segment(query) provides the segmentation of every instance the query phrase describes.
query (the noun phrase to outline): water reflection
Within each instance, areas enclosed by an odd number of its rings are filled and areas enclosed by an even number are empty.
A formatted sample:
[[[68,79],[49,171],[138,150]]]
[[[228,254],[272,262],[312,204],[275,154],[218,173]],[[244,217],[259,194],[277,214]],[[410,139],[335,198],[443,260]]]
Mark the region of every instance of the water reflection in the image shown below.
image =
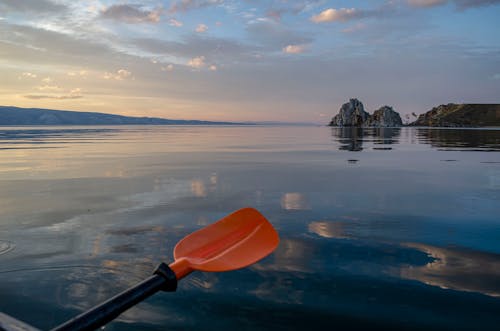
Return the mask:
[[[310,209],[307,201],[304,195],[300,193],[295,192],[291,193],[284,193],[281,199],[281,205],[282,209],[287,210],[305,210]]]
[[[349,239],[345,241],[330,241],[329,246],[334,247],[338,257],[336,263],[339,268],[347,268],[358,259],[364,260],[364,269],[371,263],[383,262],[382,264],[370,270],[371,274],[395,270],[400,278],[416,280],[423,283],[445,289],[451,289],[470,292],[476,292],[491,296],[500,297],[500,254],[491,253],[455,247],[439,247],[421,243],[392,243],[373,242],[369,245],[361,234],[362,228],[354,231],[353,224],[342,221],[316,221],[308,223],[308,231],[323,238],[332,239]],[[354,247],[362,245],[366,255],[359,255]],[[279,259],[278,263],[290,263],[290,259]],[[317,253],[319,245],[316,244],[315,253]],[[293,251],[295,258],[301,258]]]
[[[41,150],[2,151],[0,205],[0,310],[47,329],[148,276],[158,261],[171,262],[173,247],[182,237],[243,206],[256,206],[278,228],[282,241],[274,254],[247,269],[222,274],[194,273],[182,281],[176,294],[158,294],[125,314],[110,329],[126,330],[243,328],[265,330],[292,329],[315,322],[314,329],[331,329],[333,323],[340,329],[370,329],[374,321],[382,329],[455,329],[494,328],[498,326],[499,288],[494,282],[500,278],[497,255],[482,252],[498,252],[498,227],[500,175],[498,153],[454,153],[435,150],[417,128],[386,129],[326,128],[197,128],[148,128],[124,129],[111,141],[95,132],[94,144],[68,144],[69,138],[60,138],[65,145],[54,153]],[[429,243],[451,244],[477,250],[433,247]],[[363,153],[332,152],[332,141],[344,151],[370,151]],[[74,140],[89,142],[89,136],[81,135]],[[443,136],[432,132],[432,139],[440,141]],[[400,242],[426,242],[401,246]],[[47,172],[40,176],[40,164]],[[376,152],[395,147],[391,152]],[[45,141],[59,141],[56,136]],[[7,248],[15,243],[16,249]]]
[[[322,237],[327,238],[346,239],[351,237],[346,231],[344,222],[320,221],[317,221],[309,223],[308,228],[309,232],[314,233]]]
[[[401,128],[369,128],[347,127],[332,127],[332,136],[336,138],[340,144],[339,150],[356,151],[363,151],[363,143],[371,140],[374,145],[387,145],[396,144],[399,142],[399,138],[401,134]],[[372,149],[379,150],[389,150],[393,148],[389,147],[384,147],[376,146]]]
[[[207,191],[204,182],[201,180],[197,179],[191,181],[191,190],[194,196],[197,197],[206,197],[207,195]]]
[[[374,140],[374,144],[384,145],[388,145],[395,144],[399,143],[399,139],[401,134],[401,128],[373,128],[374,132],[373,134]]]
[[[143,279],[142,275],[137,274],[138,268],[136,264],[128,264],[109,260],[103,262],[101,266],[63,266],[55,268],[41,268],[30,270],[21,270],[10,272],[11,277],[6,277],[0,286],[1,300],[10,307],[19,304],[18,313],[13,315],[22,320],[42,329],[48,329],[110,298],[114,295]],[[153,324],[165,322],[168,317],[158,313],[159,308],[145,302],[117,317],[117,322],[140,323],[146,321]],[[139,263],[146,276],[151,273],[152,267]]]
[[[271,262],[264,264],[258,263],[251,268],[258,270],[267,271],[271,270],[276,271],[296,272],[305,273],[310,273],[314,272],[307,263],[314,257],[315,250],[315,246],[306,241],[302,240],[287,238],[281,238],[280,243],[278,247],[273,254]]]
[[[408,243],[403,246],[417,249],[428,254],[434,260],[421,267],[409,266],[402,267],[400,271],[400,276],[404,278],[413,279],[430,285],[437,286],[446,289],[453,289],[465,291],[477,292],[492,296],[500,297],[500,255],[496,254],[455,248],[445,248],[417,243]]]
[[[52,128],[35,129],[31,128],[18,128],[0,127],[0,150],[7,149],[29,149],[52,148],[56,147],[47,147],[33,146],[36,145],[42,145],[56,142],[59,144],[70,143],[76,140],[81,143],[87,139],[91,142],[98,137],[101,139],[119,132],[121,130],[116,128],[90,127],[81,128],[75,127],[71,128],[60,128],[56,127]]]
[[[492,129],[491,130],[487,129],[478,130],[474,129],[449,129],[417,128],[417,136],[420,143],[427,143],[434,147],[445,149],[469,151],[473,150],[484,151],[500,151],[500,135],[498,130]]]
[[[332,136],[338,139],[340,145],[339,150],[355,151],[362,151],[364,132],[365,132],[363,128],[351,127],[342,127],[338,128],[332,128]]]
[[[0,240],[0,255],[5,254],[12,250],[14,248],[14,244],[8,241],[4,241]]]

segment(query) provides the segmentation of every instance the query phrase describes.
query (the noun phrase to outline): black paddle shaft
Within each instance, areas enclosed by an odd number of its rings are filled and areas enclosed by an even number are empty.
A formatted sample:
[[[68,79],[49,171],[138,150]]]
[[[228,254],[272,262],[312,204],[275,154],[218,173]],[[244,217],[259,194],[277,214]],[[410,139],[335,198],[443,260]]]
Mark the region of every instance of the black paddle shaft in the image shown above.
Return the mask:
[[[94,308],[93,308],[58,326],[50,331],[87,331],[94,330],[104,325],[112,320],[131,307],[144,300],[150,296],[161,290],[166,291],[175,291],[177,287],[177,280],[174,272],[165,263],[161,263],[156,269],[153,275],[143,281],[119,294]]]

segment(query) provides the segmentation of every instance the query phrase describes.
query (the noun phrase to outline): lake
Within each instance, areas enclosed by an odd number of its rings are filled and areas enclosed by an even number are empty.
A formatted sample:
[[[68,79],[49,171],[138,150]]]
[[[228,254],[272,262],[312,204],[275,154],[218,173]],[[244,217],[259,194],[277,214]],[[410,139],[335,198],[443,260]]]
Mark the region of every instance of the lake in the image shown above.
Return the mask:
[[[281,241],[275,253],[249,268],[225,273],[194,273],[182,280],[176,293],[158,293],[106,326],[105,330],[304,330],[362,329],[399,330],[498,330],[500,323],[500,129],[430,129],[426,128],[362,129],[303,126],[100,126],[92,127],[0,127],[0,311],[45,330],[55,326],[149,276],[158,262],[171,262],[173,247],[182,237],[242,207],[251,206],[263,213],[278,231]]]

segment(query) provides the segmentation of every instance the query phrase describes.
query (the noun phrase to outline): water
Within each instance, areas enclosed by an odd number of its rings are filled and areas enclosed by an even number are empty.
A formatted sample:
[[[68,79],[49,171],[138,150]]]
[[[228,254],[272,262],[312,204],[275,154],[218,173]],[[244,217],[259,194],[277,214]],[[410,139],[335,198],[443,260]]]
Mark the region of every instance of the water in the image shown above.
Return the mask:
[[[234,126],[136,126],[128,127],[22,127],[0,128],[0,310],[42,329],[48,329],[145,278],[160,261],[171,262],[174,244],[186,235],[244,206],[258,208],[278,230],[282,241],[274,254],[249,268],[227,273],[194,273],[180,282],[177,293],[159,293],[132,309],[107,326],[105,330],[218,330],[222,328],[246,330],[337,329],[424,329],[454,330],[499,329],[500,313],[500,130],[421,129],[417,128],[367,130],[320,127]]]

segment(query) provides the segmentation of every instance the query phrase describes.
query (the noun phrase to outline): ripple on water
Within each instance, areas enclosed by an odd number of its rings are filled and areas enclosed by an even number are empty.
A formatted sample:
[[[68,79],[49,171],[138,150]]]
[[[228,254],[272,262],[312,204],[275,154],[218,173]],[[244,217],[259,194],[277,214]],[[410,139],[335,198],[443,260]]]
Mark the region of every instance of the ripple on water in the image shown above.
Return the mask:
[[[5,254],[7,253],[13,249],[15,245],[12,243],[8,241],[6,241],[0,240],[0,255]]]

